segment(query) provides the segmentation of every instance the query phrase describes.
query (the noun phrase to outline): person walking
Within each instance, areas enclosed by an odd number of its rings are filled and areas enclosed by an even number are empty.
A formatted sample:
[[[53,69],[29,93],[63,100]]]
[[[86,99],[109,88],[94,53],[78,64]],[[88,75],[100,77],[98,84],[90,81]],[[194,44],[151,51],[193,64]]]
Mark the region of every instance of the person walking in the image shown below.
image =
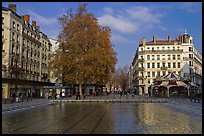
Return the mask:
[[[62,94],[62,98],[63,100],[65,96],[65,92],[63,90]]]
[[[13,92],[12,95],[12,102],[15,102],[15,98],[16,98],[15,92]]]

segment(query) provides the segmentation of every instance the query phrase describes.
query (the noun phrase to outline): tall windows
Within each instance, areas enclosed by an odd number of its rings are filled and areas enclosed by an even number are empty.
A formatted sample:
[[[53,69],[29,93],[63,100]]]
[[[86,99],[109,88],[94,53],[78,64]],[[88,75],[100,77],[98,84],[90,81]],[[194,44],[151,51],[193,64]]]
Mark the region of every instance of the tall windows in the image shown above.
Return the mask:
[[[193,48],[191,47],[189,47],[189,51],[193,51]]]
[[[150,72],[147,72],[147,76],[150,77]]]
[[[177,63],[178,68],[180,68],[180,62]]]
[[[160,60],[160,55],[157,55],[157,60]]]
[[[152,77],[155,77],[155,72],[152,72]]]
[[[160,63],[157,63],[157,68],[160,68]]]
[[[180,60],[180,55],[177,55],[177,59]]]
[[[162,55],[162,60],[165,60],[165,55]]]
[[[173,68],[176,68],[176,64],[177,63],[173,62]]]
[[[174,54],[173,56],[173,60],[175,60],[176,59]]]
[[[155,63],[152,63],[152,68],[155,68]]]
[[[155,55],[152,55],[152,60],[155,60]]]
[[[150,60],[150,55],[147,55],[147,60]]]
[[[168,60],[171,60],[171,55],[168,55]]]
[[[147,68],[150,68],[150,63],[147,63]]]
[[[168,66],[168,68],[171,68],[171,63],[169,61]]]

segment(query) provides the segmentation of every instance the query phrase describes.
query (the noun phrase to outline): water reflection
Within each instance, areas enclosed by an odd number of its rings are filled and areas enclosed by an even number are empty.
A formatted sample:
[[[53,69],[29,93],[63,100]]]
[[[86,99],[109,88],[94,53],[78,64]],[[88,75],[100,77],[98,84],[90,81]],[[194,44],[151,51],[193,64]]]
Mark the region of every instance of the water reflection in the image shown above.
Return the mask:
[[[187,115],[173,111],[154,103],[91,103],[69,103],[63,102],[56,105],[48,106],[43,107],[5,115],[2,115],[2,127],[3,133],[39,133],[43,134],[56,133],[60,134],[85,133],[89,134],[94,133],[103,134],[130,134],[149,133],[151,134],[156,133],[160,134],[165,133],[202,133],[202,122],[195,119]]]

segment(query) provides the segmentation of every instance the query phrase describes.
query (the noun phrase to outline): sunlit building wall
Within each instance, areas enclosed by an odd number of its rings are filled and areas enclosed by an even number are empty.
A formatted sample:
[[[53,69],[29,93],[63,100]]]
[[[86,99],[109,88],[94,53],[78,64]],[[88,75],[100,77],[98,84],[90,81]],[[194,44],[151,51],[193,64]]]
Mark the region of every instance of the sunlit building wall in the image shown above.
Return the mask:
[[[180,35],[174,40],[171,39],[171,35],[168,35],[168,40],[160,40],[156,39],[156,36],[153,36],[153,40],[147,42],[145,36],[141,41],[137,49],[131,65],[132,69],[132,83],[133,87],[139,95],[150,94],[151,92],[151,86],[155,78],[163,76],[170,72],[174,72],[181,76],[188,78],[193,82],[199,86],[198,92],[202,90],[202,57],[201,55],[194,46],[193,42],[193,38],[185,32],[183,35]]]

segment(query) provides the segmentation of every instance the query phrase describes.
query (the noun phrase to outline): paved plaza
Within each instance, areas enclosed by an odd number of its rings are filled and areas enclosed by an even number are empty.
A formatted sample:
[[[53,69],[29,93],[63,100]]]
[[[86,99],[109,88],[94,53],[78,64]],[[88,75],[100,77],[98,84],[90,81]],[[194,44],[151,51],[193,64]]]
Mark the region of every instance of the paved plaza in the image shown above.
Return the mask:
[[[160,103],[166,106],[173,107],[181,110],[182,109],[185,111],[189,112],[191,110],[189,109],[196,110],[201,110],[202,112],[202,104],[200,103],[194,103],[189,100],[191,99],[185,98],[166,98],[150,97],[140,96],[124,95],[120,96],[119,94],[108,94],[110,95],[92,96],[86,96],[84,99],[83,95],[80,99],[81,100],[76,100],[76,97],[74,96],[70,97],[66,97],[63,99],[53,99],[37,98],[33,98],[31,102],[30,98],[29,101],[25,101],[17,103],[16,102],[12,103],[8,103],[6,104],[2,102],[2,114],[12,112],[34,108],[39,106],[43,106],[53,104],[57,102],[127,102],[132,103],[130,102],[137,103]]]

